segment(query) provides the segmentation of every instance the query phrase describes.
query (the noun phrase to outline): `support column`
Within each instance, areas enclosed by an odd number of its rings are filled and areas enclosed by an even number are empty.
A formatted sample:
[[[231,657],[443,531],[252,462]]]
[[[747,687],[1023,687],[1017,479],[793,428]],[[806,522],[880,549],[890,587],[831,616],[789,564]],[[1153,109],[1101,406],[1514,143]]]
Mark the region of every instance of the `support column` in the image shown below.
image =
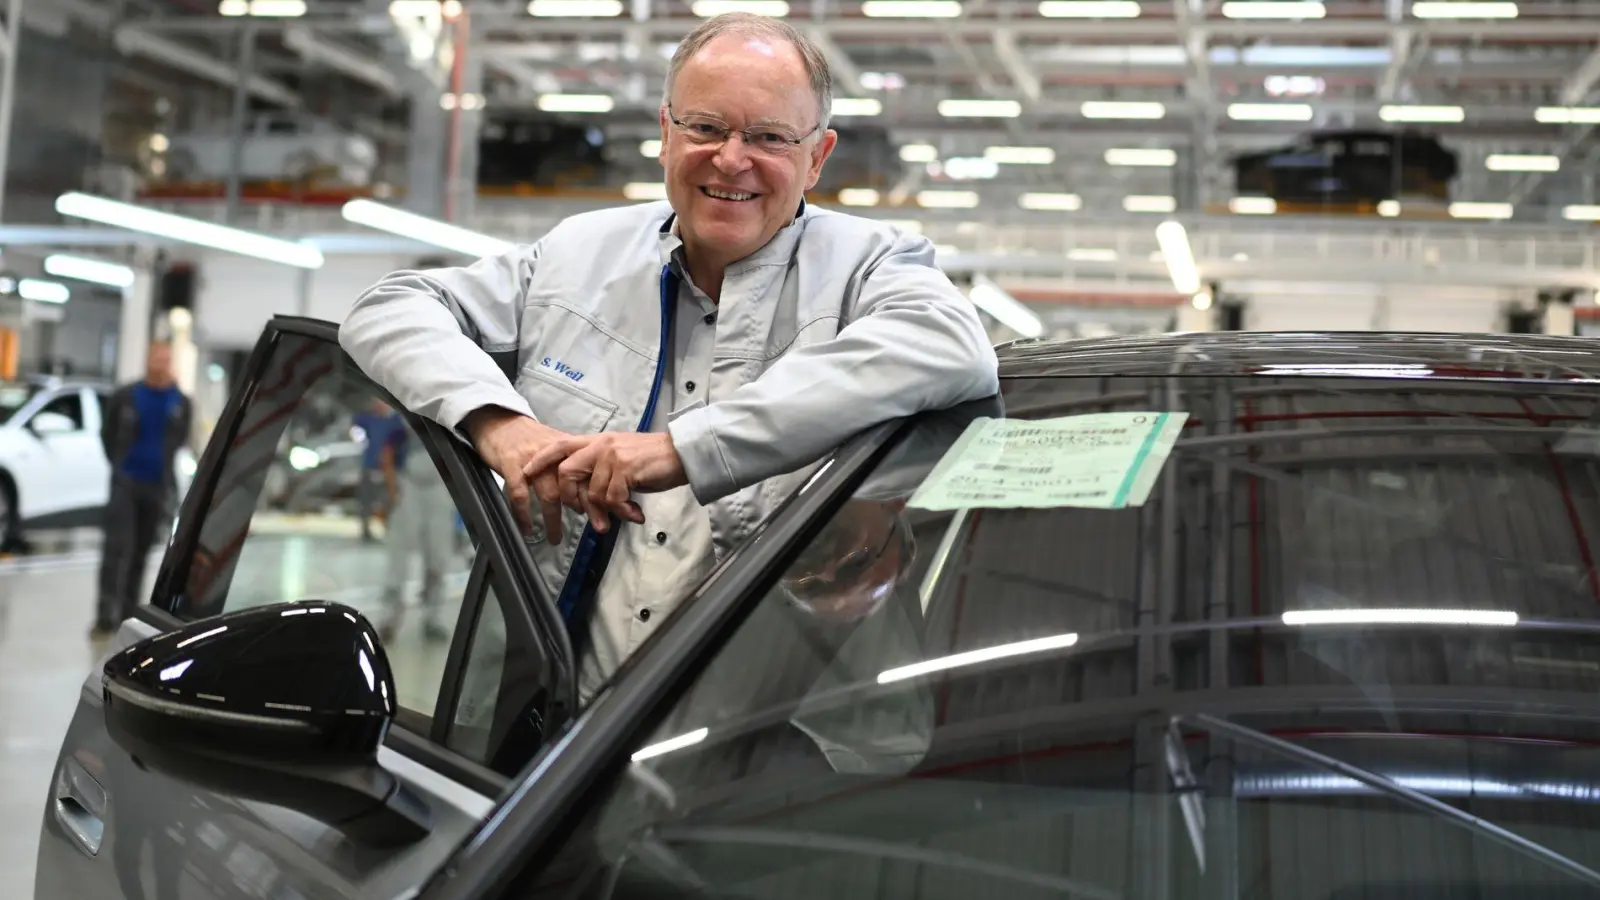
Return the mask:
[[[245,134],[248,127],[249,84],[253,75],[257,25],[252,21],[241,27],[237,61],[237,80],[234,87],[230,125],[230,157],[226,188],[225,222],[238,225],[241,204]]]
[[[469,107],[463,106],[452,118],[451,136],[453,165],[448,175],[450,198],[448,207],[449,221],[470,227],[474,216],[479,160],[479,140],[485,112],[481,106]],[[459,52],[462,56],[460,84],[462,96],[482,97],[484,89],[484,63],[477,47],[463,40]],[[464,31],[468,26],[464,19],[456,25]]]
[[[127,383],[143,376],[147,349],[151,336],[152,309],[155,284],[152,253],[141,251],[133,263],[135,278],[131,285],[123,289],[115,374],[118,384]]]
[[[416,214],[436,218],[443,217],[445,188],[444,181],[445,163],[448,141],[447,114],[441,107],[441,90],[425,77],[412,78],[407,167],[406,209]]]
[[[1552,293],[1541,302],[1541,332],[1548,335],[1572,336],[1576,334],[1576,320],[1575,313],[1576,291],[1560,291]]]
[[[0,221],[4,221],[3,213],[15,101],[15,87],[22,12],[22,0],[8,0],[4,36],[3,83],[0,83]]]

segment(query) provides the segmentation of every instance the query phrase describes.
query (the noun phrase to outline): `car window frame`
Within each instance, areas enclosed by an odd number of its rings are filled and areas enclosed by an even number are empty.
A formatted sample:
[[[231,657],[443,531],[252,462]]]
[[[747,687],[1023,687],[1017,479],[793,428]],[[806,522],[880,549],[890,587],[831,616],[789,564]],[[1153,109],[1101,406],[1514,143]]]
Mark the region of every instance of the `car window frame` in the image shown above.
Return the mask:
[[[750,612],[765,598],[771,585],[893,448],[898,437],[923,419],[920,415],[879,424],[859,434],[828,457],[809,480],[791,496],[751,536],[709,575],[694,602],[682,604],[661,629],[625,662],[607,686],[558,741],[551,742],[516,778],[492,813],[420,890],[416,900],[487,900],[504,897],[524,872],[541,869],[588,809],[583,802],[610,785],[632,753],[651,734],[679,696],[691,686]]]
[[[418,733],[396,720],[387,731],[384,745],[486,796],[497,796],[509,782],[506,777],[449,748],[435,738],[454,716],[454,703],[441,718],[439,701],[447,696],[458,702],[470,635],[462,633],[462,623],[475,623],[492,584],[506,620],[507,640],[520,639],[543,650],[544,672],[554,696],[573,698],[567,708],[551,712],[550,729],[558,728],[576,707],[576,672],[570,640],[561,623],[552,598],[546,597],[535,574],[533,559],[519,532],[503,494],[487,468],[466,443],[436,423],[411,414],[380,386],[371,385],[376,394],[404,414],[450,489],[457,511],[477,537],[473,573],[483,577],[468,582],[427,733]],[[296,317],[274,317],[264,329],[200,459],[162,559],[152,591],[135,607],[134,618],[164,632],[189,623],[156,599],[174,600],[191,564],[204,516],[228,458],[228,450],[276,349],[285,337],[307,338],[338,348],[336,323]],[[359,367],[344,353],[344,364],[359,372]]]

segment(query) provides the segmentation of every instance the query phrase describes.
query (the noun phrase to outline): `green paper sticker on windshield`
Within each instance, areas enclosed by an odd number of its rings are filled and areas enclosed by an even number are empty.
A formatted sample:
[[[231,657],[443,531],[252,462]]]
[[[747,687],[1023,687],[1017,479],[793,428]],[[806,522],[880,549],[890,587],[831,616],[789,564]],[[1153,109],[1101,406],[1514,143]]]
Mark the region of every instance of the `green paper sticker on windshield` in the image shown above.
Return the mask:
[[[1144,504],[1187,419],[1187,412],[1117,412],[1038,420],[976,419],[946,453],[908,503],[910,507],[939,511],[969,508],[1039,508],[1076,507],[1120,509]]]

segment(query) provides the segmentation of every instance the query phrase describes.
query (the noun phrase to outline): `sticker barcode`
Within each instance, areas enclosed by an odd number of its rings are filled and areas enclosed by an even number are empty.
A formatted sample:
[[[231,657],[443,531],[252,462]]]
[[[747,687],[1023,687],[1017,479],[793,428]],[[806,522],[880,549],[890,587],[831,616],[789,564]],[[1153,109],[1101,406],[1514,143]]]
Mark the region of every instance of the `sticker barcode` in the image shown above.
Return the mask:
[[[1023,466],[1001,463],[975,463],[972,468],[990,471],[1001,471],[1021,474],[1044,475],[1053,471],[1054,466]]]

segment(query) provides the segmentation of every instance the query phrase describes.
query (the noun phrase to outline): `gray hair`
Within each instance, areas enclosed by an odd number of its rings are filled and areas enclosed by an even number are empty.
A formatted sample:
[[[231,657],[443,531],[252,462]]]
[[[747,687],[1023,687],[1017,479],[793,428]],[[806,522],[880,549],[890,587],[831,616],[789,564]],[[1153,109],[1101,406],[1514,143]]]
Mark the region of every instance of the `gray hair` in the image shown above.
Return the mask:
[[[744,12],[731,12],[712,17],[698,26],[679,43],[671,60],[664,84],[662,106],[669,106],[675,80],[682,67],[697,53],[713,40],[727,34],[766,37],[784,41],[795,47],[801,58],[818,105],[818,131],[826,129],[829,123],[833,94],[831,71],[825,55],[818,45],[802,32],[783,20]]]

